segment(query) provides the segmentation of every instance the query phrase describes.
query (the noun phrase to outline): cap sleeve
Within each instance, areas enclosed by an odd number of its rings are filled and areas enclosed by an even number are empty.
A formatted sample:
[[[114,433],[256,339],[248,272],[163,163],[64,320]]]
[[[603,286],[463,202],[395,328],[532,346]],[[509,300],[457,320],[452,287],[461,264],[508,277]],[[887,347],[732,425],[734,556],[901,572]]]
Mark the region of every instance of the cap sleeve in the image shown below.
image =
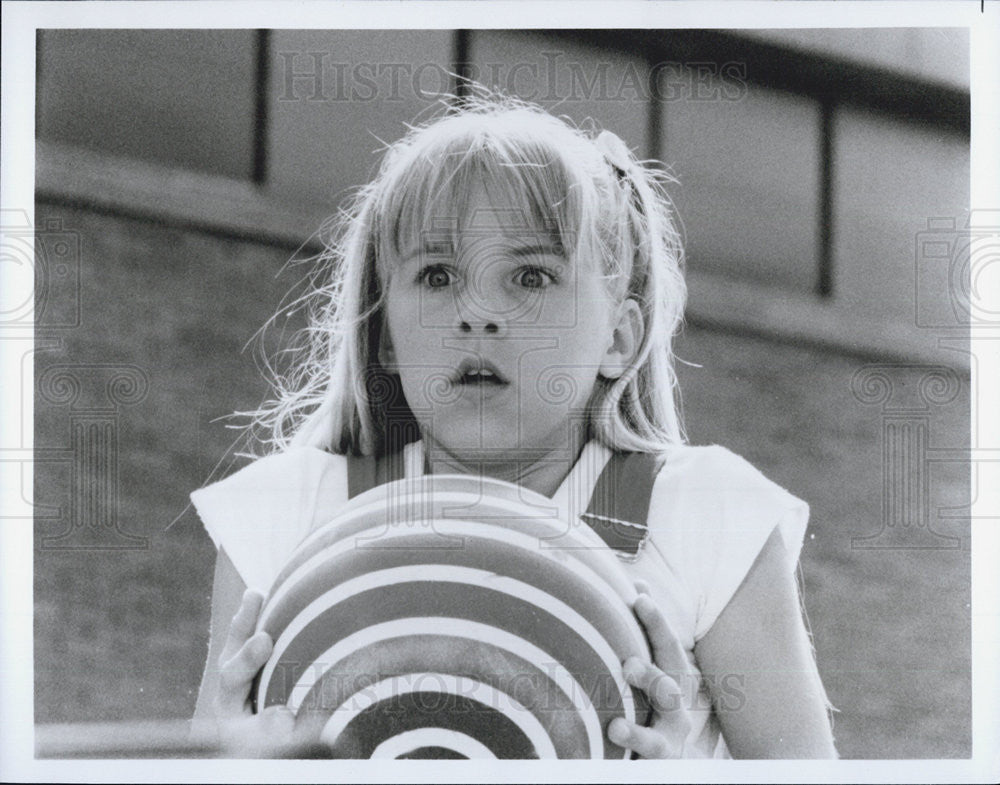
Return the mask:
[[[311,531],[331,518],[347,499],[346,458],[314,448],[299,448],[259,459],[223,480],[193,492],[191,498],[204,526],[217,548],[224,548],[246,585],[266,594],[276,576],[298,543]]]
[[[672,568],[681,575],[684,583],[697,598],[694,632],[695,642],[706,634],[739,588],[772,532],[778,528],[784,541],[788,570],[794,570],[799,558],[809,514],[808,505],[767,478],[746,460],[722,447],[689,448],[679,460],[668,460],[658,476],[653,498],[660,513],[655,526],[664,530],[662,534],[653,529]]]

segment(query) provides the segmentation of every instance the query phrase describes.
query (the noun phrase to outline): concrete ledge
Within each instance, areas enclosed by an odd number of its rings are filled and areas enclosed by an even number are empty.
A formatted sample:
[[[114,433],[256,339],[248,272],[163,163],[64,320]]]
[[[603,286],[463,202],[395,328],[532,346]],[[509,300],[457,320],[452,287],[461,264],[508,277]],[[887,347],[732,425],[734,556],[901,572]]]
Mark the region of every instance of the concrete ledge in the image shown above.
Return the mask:
[[[264,243],[296,248],[308,241],[317,246],[316,232],[326,217],[313,207],[288,204],[288,200],[278,200],[269,195],[266,189],[245,181],[105,154],[85,149],[36,140],[36,198],[51,202],[72,204],[95,210],[135,216],[163,223],[176,224]]]
[[[846,354],[887,361],[941,364],[966,372],[970,366],[970,355],[957,347],[968,345],[969,331],[959,328],[936,331],[919,328],[916,324],[887,319],[876,313],[858,313],[833,299],[828,300],[802,293],[783,291],[756,283],[709,274],[688,271],[689,298],[686,318],[690,323],[711,328],[760,335],[782,341],[819,346]]]
[[[67,203],[98,211],[135,216],[143,219],[295,249],[302,248],[312,252],[321,248],[317,231],[327,216],[313,205],[292,205],[269,194],[266,188],[249,183],[40,141],[36,143],[36,199],[56,203]],[[969,335],[960,329],[935,332],[874,314],[853,312],[838,302],[722,276],[689,271],[688,322],[711,328],[764,336],[781,341],[816,345],[838,352],[877,359],[943,364],[965,371],[971,366],[969,354],[941,344],[960,345]]]
[[[214,738],[191,734],[191,724],[186,720],[145,721],[39,724],[35,726],[35,757],[43,759],[181,758],[201,758],[218,756],[219,750]]]

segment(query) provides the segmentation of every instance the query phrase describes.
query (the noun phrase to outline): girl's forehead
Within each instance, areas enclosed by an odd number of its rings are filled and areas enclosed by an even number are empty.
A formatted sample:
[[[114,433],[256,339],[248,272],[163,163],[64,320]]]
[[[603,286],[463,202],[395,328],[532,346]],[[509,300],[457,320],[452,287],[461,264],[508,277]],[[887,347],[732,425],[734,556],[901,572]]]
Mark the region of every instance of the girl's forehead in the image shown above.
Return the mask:
[[[560,254],[565,246],[568,227],[560,217],[555,199],[545,204],[527,183],[494,181],[481,177],[454,181],[414,210],[405,211],[410,215],[397,223],[398,233],[394,241],[399,251],[414,250],[430,242],[438,242],[446,238],[454,243],[467,242],[480,237],[506,238],[513,242],[558,247]]]
[[[476,234],[485,232],[496,235],[550,235],[558,231],[553,217],[544,215],[526,194],[513,192],[509,189],[499,187],[489,188],[485,182],[480,181],[473,184],[465,205],[454,226],[459,234]]]

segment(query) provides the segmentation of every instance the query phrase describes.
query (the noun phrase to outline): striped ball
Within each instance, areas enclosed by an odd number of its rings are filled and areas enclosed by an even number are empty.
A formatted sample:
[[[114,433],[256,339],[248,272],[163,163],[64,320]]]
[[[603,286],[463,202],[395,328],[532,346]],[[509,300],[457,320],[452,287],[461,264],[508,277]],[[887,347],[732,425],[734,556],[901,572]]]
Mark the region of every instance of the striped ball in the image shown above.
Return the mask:
[[[631,754],[606,738],[607,725],[615,717],[646,723],[650,713],[643,695],[626,684],[620,663],[632,655],[650,658],[645,636],[630,609],[636,591],[613,553],[585,524],[561,521],[551,500],[515,485],[486,478],[437,475],[386,483],[352,499],[338,516],[302,542],[276,580],[263,607],[258,625],[275,639],[274,652],[255,684],[255,706],[288,705],[302,722],[315,722],[335,758],[624,758]]]

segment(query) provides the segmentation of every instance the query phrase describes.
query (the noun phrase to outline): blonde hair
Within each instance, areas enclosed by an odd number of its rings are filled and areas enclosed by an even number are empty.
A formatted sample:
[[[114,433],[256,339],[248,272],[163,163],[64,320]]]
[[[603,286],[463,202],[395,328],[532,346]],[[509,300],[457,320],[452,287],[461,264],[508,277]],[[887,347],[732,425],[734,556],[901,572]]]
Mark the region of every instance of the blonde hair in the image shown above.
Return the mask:
[[[639,304],[644,325],[642,342],[632,365],[617,379],[599,378],[587,409],[591,437],[616,450],[656,452],[683,441],[671,344],[682,318],[686,291],[682,273],[681,247],[664,186],[667,174],[641,164],[615,135],[577,128],[531,104],[511,98],[481,95],[459,100],[438,117],[411,130],[388,148],[374,181],[360,189],[333,226],[333,237],[308,280],[310,291],[276,314],[307,306],[309,322],[291,356],[289,373],[275,378],[275,397],[252,414],[251,430],[271,453],[305,445],[345,454],[385,454],[416,435],[415,421],[402,395],[398,377],[385,371],[378,360],[383,331],[383,284],[402,242],[429,228],[433,216],[460,214],[474,180],[498,187],[527,207],[533,225],[555,234],[571,260],[600,258],[608,291],[617,302],[630,297]]]

